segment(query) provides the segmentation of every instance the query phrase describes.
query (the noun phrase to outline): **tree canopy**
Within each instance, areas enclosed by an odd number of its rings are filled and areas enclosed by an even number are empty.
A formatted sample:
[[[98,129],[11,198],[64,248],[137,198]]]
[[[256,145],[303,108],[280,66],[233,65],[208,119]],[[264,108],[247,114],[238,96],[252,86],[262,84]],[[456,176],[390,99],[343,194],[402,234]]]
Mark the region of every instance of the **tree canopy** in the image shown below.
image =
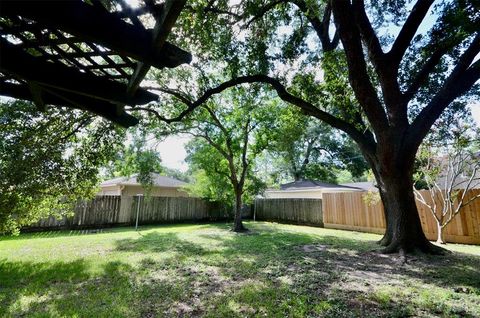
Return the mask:
[[[195,53],[192,66],[152,72],[153,87],[143,87],[160,93],[161,101],[133,109],[151,115],[154,119],[169,123],[183,121],[188,125],[192,112],[200,107],[210,115],[208,104],[228,89],[267,89],[284,102],[294,105],[303,113],[345,133],[354,141],[374,174],[385,209],[387,229],[381,244],[385,246],[385,252],[407,252],[417,249],[427,252],[439,252],[436,248],[426,240],[422,230],[413,194],[413,179],[415,156],[420,145],[436,122],[457,114],[472,100],[478,100],[479,94],[480,61],[478,57],[480,50],[480,8],[477,1],[461,0],[436,3],[432,0],[402,1],[364,0],[273,0],[213,1],[201,0],[185,6],[174,31],[177,44]],[[209,133],[208,127],[202,126],[199,131]],[[245,120],[231,120],[244,125]]]
[[[99,168],[114,155],[123,139],[124,131],[114,127],[108,122],[93,118],[90,114],[63,108],[50,108],[43,113],[38,111],[32,103],[17,101],[0,103],[0,233],[16,233],[20,227],[52,214],[58,215],[70,212],[77,199],[90,197],[95,194],[98,181]]]
[[[276,176],[276,180],[298,180],[305,179],[318,180],[326,182],[337,183],[337,174],[344,170],[351,174],[353,178],[358,179],[362,178],[368,167],[358,148],[347,135],[342,134],[320,121],[310,119],[302,114],[295,108],[285,105],[278,109],[275,120],[275,129],[269,130],[269,144],[266,155],[271,157],[270,173]]]

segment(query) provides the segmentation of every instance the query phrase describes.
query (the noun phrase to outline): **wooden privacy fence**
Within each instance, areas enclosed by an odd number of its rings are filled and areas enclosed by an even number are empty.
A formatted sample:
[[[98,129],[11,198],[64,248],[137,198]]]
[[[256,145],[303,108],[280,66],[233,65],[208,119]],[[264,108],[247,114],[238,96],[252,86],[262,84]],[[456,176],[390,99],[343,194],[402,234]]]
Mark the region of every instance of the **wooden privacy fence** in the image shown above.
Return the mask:
[[[217,203],[207,202],[199,198],[177,197],[153,197],[149,198],[126,196],[97,196],[94,200],[79,202],[76,207],[72,216],[65,216],[61,218],[50,217],[41,220],[25,229],[62,228],[78,228],[101,227],[119,225],[134,225],[136,221],[137,209],[138,213],[139,224],[167,223],[191,221],[202,221],[222,219],[226,217],[227,210]]]
[[[259,198],[255,200],[254,215],[256,220],[274,221],[319,226],[323,226],[322,203],[322,199],[293,199],[289,198],[285,199],[261,199]]]
[[[333,228],[369,232],[383,234],[386,226],[385,223],[383,206],[381,202],[370,206],[364,201],[363,197],[366,193],[353,192],[343,193],[323,193],[323,214],[324,226],[328,228]],[[463,209],[444,229],[444,237],[447,242],[473,244],[480,244],[480,199],[477,199]],[[425,234],[429,240],[436,240],[437,236],[437,227],[436,222],[429,209],[423,204],[417,201],[417,205],[422,226]],[[466,196],[466,200],[480,193],[480,189],[469,190]],[[440,205],[442,204],[439,200],[436,204]]]

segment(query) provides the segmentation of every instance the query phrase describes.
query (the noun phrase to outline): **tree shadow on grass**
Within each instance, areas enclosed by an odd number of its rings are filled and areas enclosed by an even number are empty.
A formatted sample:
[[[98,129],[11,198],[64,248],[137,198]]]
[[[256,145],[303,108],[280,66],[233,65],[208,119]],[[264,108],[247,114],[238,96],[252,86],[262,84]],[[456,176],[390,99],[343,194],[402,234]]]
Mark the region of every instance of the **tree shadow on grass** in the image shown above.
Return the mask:
[[[178,234],[170,232],[166,233],[150,232],[152,233],[143,234],[139,237],[134,239],[122,239],[116,241],[116,251],[123,251],[149,253],[176,252],[188,257],[189,256],[201,256],[207,254],[209,251],[202,247],[202,246],[185,241],[178,238]]]
[[[211,255],[221,256],[218,260],[236,262],[247,259],[249,264],[256,267],[263,268],[270,264],[274,264],[278,267],[285,269],[298,263],[303,267],[309,267],[309,263],[314,264],[317,269],[326,267],[334,270],[347,272],[353,269],[364,272],[370,272],[376,275],[384,274],[393,275],[401,274],[443,287],[459,285],[466,285],[472,287],[480,293],[480,256],[452,252],[444,256],[432,256],[420,254],[411,256],[407,265],[402,264],[402,259],[397,256],[387,255],[371,252],[379,246],[373,241],[344,238],[328,235],[321,236],[317,235],[276,230],[271,228],[264,232],[255,229],[250,235],[239,234],[227,232],[228,225],[222,224],[214,224],[215,228],[226,231],[215,231],[211,233],[196,234],[196,237],[205,239],[205,242],[196,242],[183,239],[176,233],[170,232],[166,233],[150,232],[138,238],[118,240],[116,250],[121,251],[126,251],[147,253],[176,252],[186,257],[201,257]],[[217,241],[214,249],[208,241]]]
[[[457,253],[442,257],[414,256],[409,264],[403,265],[394,258],[370,252],[377,245],[372,241],[278,230],[268,226],[253,226],[249,235],[231,233],[228,224],[219,223],[196,231],[163,232],[150,231],[135,238],[117,240],[114,253],[134,252],[139,254],[139,263],[106,262],[93,272],[91,262],[81,260],[70,262],[18,262],[0,261],[0,316],[50,316],[135,317],[174,316],[245,317],[263,316],[274,317],[296,316],[333,317],[377,317],[417,315],[432,316],[474,316],[471,309],[455,312],[450,304],[442,305],[443,299],[430,299],[435,293],[404,295],[400,292],[409,284],[426,285],[426,292],[430,287],[448,291],[448,297],[457,297],[468,291],[470,301],[480,295],[480,258]],[[382,290],[399,285],[400,290],[388,291]],[[454,292],[457,287],[468,287],[466,291]],[[164,257],[164,252],[173,252],[173,257]],[[419,303],[415,298],[426,298]]]
[[[419,289],[429,285],[438,287],[448,297],[454,298],[463,293],[480,296],[480,257],[457,253],[436,257],[415,254],[405,266],[400,258],[371,252],[377,246],[374,241],[369,241],[331,236],[323,236],[278,230],[267,228],[263,231],[255,227],[250,235],[236,234],[228,231],[228,226],[218,224],[213,232],[195,233],[194,238],[185,238],[175,233],[149,233],[143,237],[118,241],[117,250],[146,253],[173,251],[184,257],[177,263],[175,271],[167,273],[183,277],[182,283],[187,289],[196,284],[201,287],[203,301],[212,288],[223,291],[216,297],[224,301],[208,300],[221,307],[225,315],[231,315],[232,311],[249,316],[262,315],[259,309],[252,310],[258,302],[252,295],[249,302],[241,297],[233,302],[227,298],[246,288],[245,293],[260,297],[262,293],[272,294],[273,299],[280,297],[273,291],[281,291],[285,286],[297,292],[284,292],[280,295],[286,299],[307,297],[311,303],[334,296],[332,301],[325,303],[315,310],[331,314],[348,311],[353,308],[359,312],[382,316],[388,311],[394,316],[404,316],[418,309],[412,309],[416,300],[412,298],[401,300],[389,296],[385,299],[376,294],[377,287],[408,288],[410,284],[416,284]],[[442,299],[429,301],[426,311],[434,315],[443,314],[452,315],[452,306],[441,307]],[[141,265],[147,270],[155,271],[166,266],[161,266],[162,261],[152,260]],[[185,308],[197,308],[187,300]],[[275,315],[276,311],[270,308],[267,315]],[[463,312],[463,316],[472,316],[471,312]],[[248,289],[259,289],[258,293]],[[365,298],[364,294],[371,295]]]
[[[94,234],[107,234],[114,233],[137,232],[133,226],[125,226],[119,225],[115,227],[104,227],[80,229],[53,229],[33,231],[25,231],[18,235],[0,235],[0,242],[5,241],[30,239],[58,238],[65,237],[89,235]],[[153,229],[158,230],[158,229],[167,228],[172,231],[193,226],[198,226],[199,228],[206,227],[217,226],[216,223],[196,222],[197,223],[161,224],[142,225],[138,227],[138,231],[148,231]],[[218,228],[227,228],[229,224],[218,222]]]
[[[38,263],[28,262],[16,262],[0,261],[0,316],[4,317],[13,316],[50,316],[54,314],[60,316],[76,316],[107,317],[128,316],[132,314],[130,305],[133,301],[129,273],[131,269],[128,265],[117,262],[110,262],[103,265],[101,274],[92,274],[89,270],[89,264],[82,260],[70,262],[42,262]]]

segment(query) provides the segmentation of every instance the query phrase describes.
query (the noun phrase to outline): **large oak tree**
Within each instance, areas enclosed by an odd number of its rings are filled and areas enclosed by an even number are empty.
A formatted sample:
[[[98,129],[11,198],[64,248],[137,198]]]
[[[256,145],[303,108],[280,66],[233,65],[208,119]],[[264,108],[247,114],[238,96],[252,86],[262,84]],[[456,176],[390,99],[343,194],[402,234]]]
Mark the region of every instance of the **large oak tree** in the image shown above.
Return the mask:
[[[375,175],[385,209],[387,229],[381,244],[385,246],[384,252],[410,251],[418,248],[426,253],[439,251],[424,237],[414,199],[412,178],[415,155],[419,146],[437,119],[474,95],[478,98],[478,80],[480,76],[480,61],[476,57],[480,51],[480,10],[477,2],[462,0],[435,4],[433,0],[404,1],[320,0],[248,0],[236,2],[211,0],[192,3],[181,18],[177,33],[182,33],[187,45],[195,53],[194,66],[201,68],[200,77],[209,71],[222,69],[231,79],[219,84],[212,81],[205,83],[211,88],[198,95],[196,100],[187,101],[182,111],[169,118],[158,116],[168,122],[181,119],[212,96],[230,87],[247,83],[263,83],[273,89],[281,99],[298,107],[307,115],[318,119],[346,133],[356,142]],[[190,78],[185,70],[183,88],[188,90]],[[167,85],[181,86],[182,76]],[[151,106],[144,110],[152,112]]]

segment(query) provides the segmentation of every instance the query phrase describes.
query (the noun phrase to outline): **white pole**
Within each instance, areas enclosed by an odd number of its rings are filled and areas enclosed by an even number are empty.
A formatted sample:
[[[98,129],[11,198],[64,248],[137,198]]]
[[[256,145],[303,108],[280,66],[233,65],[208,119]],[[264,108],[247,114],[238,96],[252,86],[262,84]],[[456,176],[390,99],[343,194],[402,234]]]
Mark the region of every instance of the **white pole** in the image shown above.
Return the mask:
[[[137,232],[138,226],[139,215],[140,205],[140,201],[142,196],[141,194],[137,194],[138,201],[137,202],[137,209],[136,218],[135,229]]]

